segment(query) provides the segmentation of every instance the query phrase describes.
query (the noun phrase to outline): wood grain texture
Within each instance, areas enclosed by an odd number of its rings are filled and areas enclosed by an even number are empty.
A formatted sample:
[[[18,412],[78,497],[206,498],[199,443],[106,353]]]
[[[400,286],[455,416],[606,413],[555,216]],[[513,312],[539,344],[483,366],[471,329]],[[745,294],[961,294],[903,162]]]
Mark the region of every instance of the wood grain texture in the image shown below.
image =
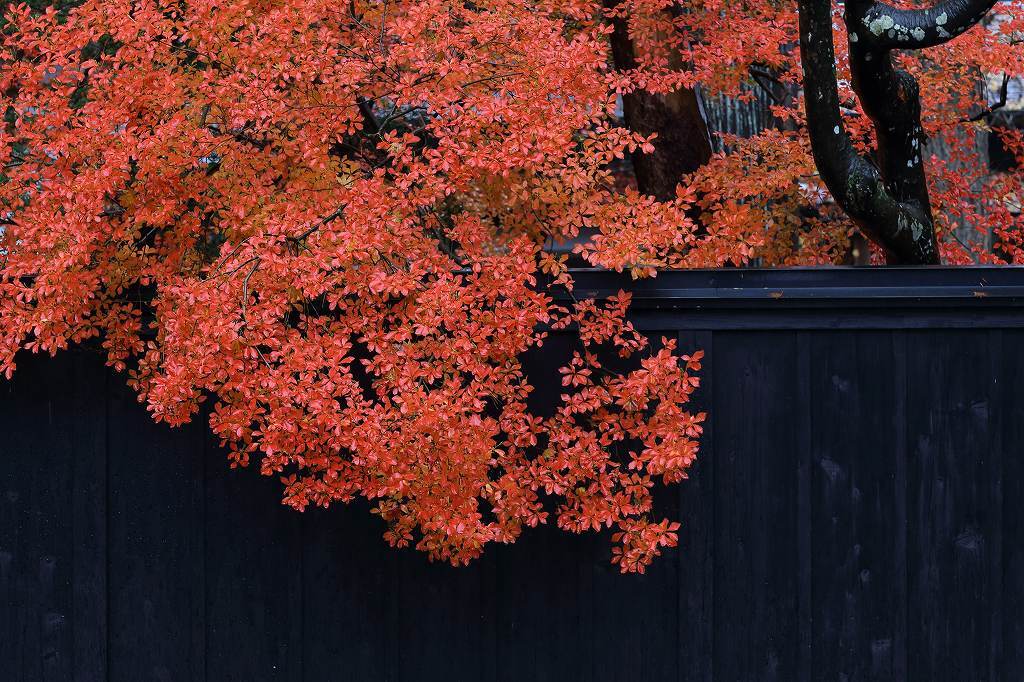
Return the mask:
[[[693,398],[693,410],[707,413],[698,459],[689,472],[689,477],[679,488],[679,517],[682,521],[680,532],[678,588],[679,594],[679,646],[679,679],[688,682],[711,682],[713,678],[715,576],[713,571],[715,530],[714,504],[715,500],[715,412],[712,408],[715,359],[714,335],[709,331],[681,331],[678,335],[679,351],[687,355],[702,349],[705,354],[700,374],[701,384]]]
[[[897,362],[896,341],[890,332],[858,332],[849,334],[822,335],[812,340],[809,350],[810,448],[812,459],[812,577],[814,679],[902,680],[901,662],[905,657],[905,616],[900,607],[906,601],[905,516],[900,503],[906,492],[898,473],[905,455],[900,434],[905,428],[896,403],[901,400],[903,369]]]
[[[987,330],[933,334],[917,331],[907,334],[908,524],[908,632],[910,679],[989,679],[992,662],[992,612],[1000,606],[992,576],[1001,524],[1002,509],[991,496],[1002,469],[994,428],[999,403],[996,378],[991,374],[993,349]]]
[[[494,547],[468,568],[432,564],[419,552],[388,548],[366,502],[297,514],[279,504],[280,485],[254,470],[232,470],[202,420],[176,431],[153,423],[119,376],[104,369],[101,355],[77,349],[52,359],[24,356],[13,381],[0,382],[0,680],[357,682],[455,680],[471,682],[794,680],[1024,680],[1024,456],[1024,315],[1014,306],[942,308],[909,300],[865,312],[862,300],[826,304],[803,291],[819,308],[772,309],[773,302],[752,303],[734,314],[720,305],[685,310],[651,305],[637,313],[653,338],[676,337],[682,353],[701,348],[707,353],[693,409],[710,413],[698,462],[680,487],[657,492],[656,514],[682,519],[679,548],[667,551],[644,576],[620,576],[611,564],[608,532],[575,536],[550,527],[527,530],[515,545]],[[558,397],[558,365],[571,348],[570,338],[557,335],[526,360],[537,386],[530,409],[549,413]]]
[[[731,680],[794,680],[798,670],[798,532],[797,503],[798,461],[793,417],[797,394],[796,335],[791,332],[766,332],[756,336],[724,331],[715,335],[713,389],[715,459],[714,610],[714,676]]]
[[[1024,351],[1024,331],[1002,331],[1002,356],[1004,364],[1002,371],[1002,441],[1004,446],[1003,469],[1002,510],[1003,517],[1001,566],[1003,578],[1001,599],[1003,610],[1001,641],[1002,656],[997,677],[1008,679],[1024,670],[1024,564],[1024,455]]]
[[[3,512],[0,518],[0,593],[5,593],[5,606],[0,614],[0,678],[29,682],[72,679],[74,656],[73,631],[74,600],[73,503],[74,466],[72,434],[74,417],[72,361],[69,356],[48,363],[48,358],[24,357],[25,373],[4,386],[0,411],[0,430],[3,434],[2,449]]]
[[[153,680],[160,682],[202,678],[205,673],[204,577],[206,572],[203,549],[203,494],[196,495],[196,486],[203,482],[204,424],[195,422],[175,430],[153,423],[120,377],[112,377],[108,406],[108,646],[108,679],[118,682]]]

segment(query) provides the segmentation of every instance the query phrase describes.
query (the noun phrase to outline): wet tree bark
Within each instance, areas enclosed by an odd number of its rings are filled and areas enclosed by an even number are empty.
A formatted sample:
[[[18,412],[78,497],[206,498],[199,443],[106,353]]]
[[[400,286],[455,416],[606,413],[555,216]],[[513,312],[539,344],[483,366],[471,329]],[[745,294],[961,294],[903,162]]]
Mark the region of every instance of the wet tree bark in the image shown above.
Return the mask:
[[[924,142],[919,87],[912,75],[894,66],[893,50],[919,49],[945,43],[979,22],[998,0],[948,0],[928,9],[900,9],[872,0],[846,0],[845,21],[848,31],[853,88],[877,130],[877,164],[857,153],[843,124],[840,112],[834,52],[832,0],[800,0],[801,53],[804,67],[804,88],[812,150],[820,175],[840,206],[849,214],[869,238],[883,248],[890,264],[938,264],[939,255],[921,151]]]
[[[639,192],[667,201],[676,196],[676,188],[682,176],[696,170],[710,160],[712,153],[711,138],[698,94],[692,89],[681,89],[668,94],[656,94],[640,91],[624,94],[623,101],[625,123],[629,129],[644,135],[657,134],[654,153],[633,155],[633,164]],[[613,32],[610,39],[615,67],[622,72],[638,66],[633,42],[630,37],[627,18],[612,18]],[[614,9],[621,0],[604,0],[604,7]]]

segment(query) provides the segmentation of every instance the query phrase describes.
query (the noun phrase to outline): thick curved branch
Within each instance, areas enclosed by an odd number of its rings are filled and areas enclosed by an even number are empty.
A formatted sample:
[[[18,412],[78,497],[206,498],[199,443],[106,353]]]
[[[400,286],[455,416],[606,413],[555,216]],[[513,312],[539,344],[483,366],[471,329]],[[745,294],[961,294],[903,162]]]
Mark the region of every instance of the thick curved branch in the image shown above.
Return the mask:
[[[836,74],[830,0],[801,0],[799,16],[807,122],[813,153],[818,170],[827,186],[841,188],[846,186],[853,166],[858,158],[842,121]]]
[[[866,113],[874,125],[877,142],[875,157],[888,190],[898,202],[915,204],[925,216],[930,216],[931,210],[925,170],[922,158],[922,146],[926,142],[921,121],[921,106],[918,82],[911,74],[896,67],[891,50],[876,52],[856,43],[851,43],[849,54],[853,87]]]
[[[835,63],[831,0],[800,0],[800,32],[804,77],[805,103],[812,150],[819,173],[835,199],[865,233],[884,249],[890,262],[928,264],[940,262],[928,203],[914,198],[919,188],[916,183],[906,187],[902,182],[890,183],[881,170],[857,153],[842,122]],[[906,87],[906,83],[900,79],[896,85]],[[916,123],[913,109],[909,118]]]
[[[997,4],[1000,0],[947,0],[927,9],[900,9],[883,2],[855,1],[847,3],[861,18],[856,24],[848,20],[851,42],[862,42],[875,48],[888,49],[919,49],[939,45],[951,40],[981,21],[989,10]]]
[[[638,90],[623,95],[624,118],[629,129],[647,136],[656,133],[655,152],[633,155],[633,163],[638,190],[662,200],[673,200],[681,178],[706,164],[712,156],[711,138],[699,97],[693,89],[681,88],[671,93],[659,94]],[[610,44],[615,67],[620,71],[629,71],[639,66],[635,45],[630,35],[628,17],[615,13],[610,20],[613,28]],[[617,12],[623,0],[602,0],[606,9]],[[675,59],[681,61],[679,55],[674,55]],[[682,63],[674,65],[682,68]]]

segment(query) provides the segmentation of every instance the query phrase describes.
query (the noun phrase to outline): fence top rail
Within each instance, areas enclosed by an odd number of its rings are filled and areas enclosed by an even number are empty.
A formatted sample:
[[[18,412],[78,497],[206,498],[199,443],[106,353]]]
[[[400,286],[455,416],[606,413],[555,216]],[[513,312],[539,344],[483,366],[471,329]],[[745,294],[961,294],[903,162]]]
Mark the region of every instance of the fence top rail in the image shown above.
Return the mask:
[[[624,289],[632,293],[634,306],[644,308],[809,308],[828,307],[851,308],[910,308],[955,305],[960,308],[1024,307],[1024,267],[967,266],[937,267],[847,267],[748,269],[706,269],[661,271],[656,277],[634,280],[626,273],[581,268],[572,270],[576,298],[604,298]]]

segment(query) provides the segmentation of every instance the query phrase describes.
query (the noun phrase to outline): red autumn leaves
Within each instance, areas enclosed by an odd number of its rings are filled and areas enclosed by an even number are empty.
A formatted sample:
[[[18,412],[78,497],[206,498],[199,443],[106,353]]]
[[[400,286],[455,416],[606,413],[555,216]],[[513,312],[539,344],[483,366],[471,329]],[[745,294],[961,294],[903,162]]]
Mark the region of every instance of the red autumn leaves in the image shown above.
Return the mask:
[[[577,239],[576,253],[591,264],[646,276],[666,267],[835,262],[843,258],[853,226],[832,205],[822,203],[803,133],[799,98],[777,104],[775,115],[786,124],[742,141],[680,184],[675,200],[657,201],[624,187],[615,164],[659,142],[623,128],[616,115],[619,94],[638,87],[657,93],[695,84],[711,94],[739,95],[751,67],[768,68],[784,83],[796,83],[795,14],[789,3],[684,1],[673,14],[664,0],[620,2],[642,54],[635,69],[617,72],[609,61],[607,12],[592,0],[379,0],[342,3],[320,0],[88,0],[73,9],[38,11],[23,5],[5,7],[0,85],[6,117],[0,140],[0,370],[9,376],[20,349],[51,352],[99,337],[113,366],[125,370],[155,419],[180,425],[211,400],[210,423],[239,464],[251,463],[284,481],[284,501],[297,508],[366,498],[388,525],[387,539],[457,564],[472,560],[491,542],[513,542],[525,528],[548,522],[573,532],[613,528],[614,560],[625,571],[641,571],[664,547],[674,545],[679,522],[653,513],[652,489],[682,480],[697,454],[702,417],[689,407],[700,367],[700,352],[686,356],[668,340],[649,345],[625,319],[630,296],[568,303],[573,278],[556,246]],[[1020,54],[999,41],[1021,22],[1013,18],[995,33],[978,32],[909,65],[925,82],[927,132],[955,149],[948,166],[934,163],[937,210],[998,234],[1004,256],[1017,259],[1020,226],[1003,199],[1019,188],[1019,175],[988,176],[959,119],[978,97],[965,73],[997,68],[1020,73]],[[532,380],[522,369],[525,352],[545,353],[551,332],[573,338],[553,412],[534,413]],[[950,238],[946,225],[945,257],[956,262],[996,256]]]

